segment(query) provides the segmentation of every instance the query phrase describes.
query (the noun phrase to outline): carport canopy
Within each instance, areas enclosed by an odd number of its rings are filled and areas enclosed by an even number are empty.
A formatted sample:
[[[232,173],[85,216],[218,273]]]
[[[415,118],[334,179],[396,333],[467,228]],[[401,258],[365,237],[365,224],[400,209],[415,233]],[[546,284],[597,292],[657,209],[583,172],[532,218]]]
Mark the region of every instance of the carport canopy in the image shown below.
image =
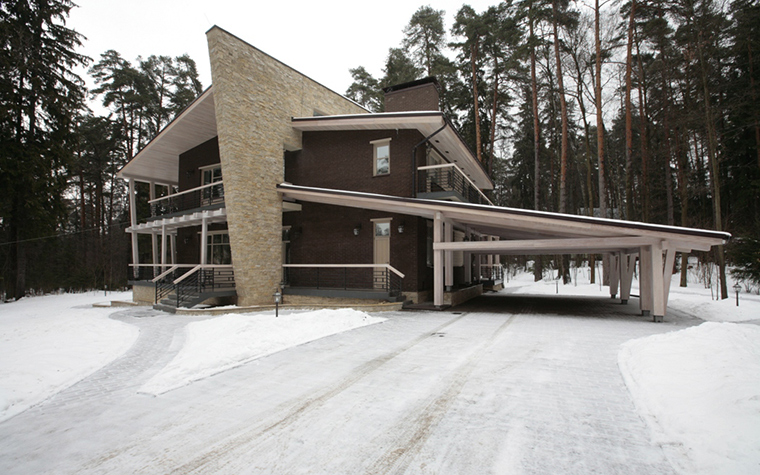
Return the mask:
[[[285,183],[277,186],[284,199],[382,211],[420,217],[433,220],[434,282],[434,304],[442,307],[444,288],[450,281],[451,251],[461,251],[468,253],[513,255],[572,254],[611,254],[610,294],[614,296],[620,283],[621,298],[628,300],[635,258],[639,256],[641,269],[640,304],[643,313],[652,312],[656,320],[665,315],[670,283],[670,273],[676,252],[707,251],[713,246],[725,244],[731,237],[728,233],[697,229],[529,210],[449,201],[429,200],[301,186]],[[496,240],[479,241],[475,240],[453,241],[452,228],[463,229],[468,236],[472,233],[494,236]]]

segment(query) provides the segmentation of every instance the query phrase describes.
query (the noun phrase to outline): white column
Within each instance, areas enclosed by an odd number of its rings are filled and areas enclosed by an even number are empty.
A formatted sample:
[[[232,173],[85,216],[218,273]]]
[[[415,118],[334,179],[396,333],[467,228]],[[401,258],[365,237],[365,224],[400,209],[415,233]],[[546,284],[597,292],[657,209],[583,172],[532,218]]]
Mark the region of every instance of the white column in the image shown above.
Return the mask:
[[[669,296],[669,291],[672,279],[672,273],[676,252],[675,248],[666,245],[665,250],[665,259],[663,271],[663,289],[664,309],[664,313],[666,313]]]
[[[441,242],[443,235],[443,228],[442,213],[436,212],[433,229],[434,249],[433,253],[434,281],[434,306],[443,306],[444,297],[443,251],[435,249],[435,245]]]
[[[176,238],[177,236],[176,231],[170,235],[171,252],[170,257],[171,255],[171,264],[175,264],[177,263],[176,242]]]
[[[467,284],[472,283],[472,253],[468,251],[463,252],[464,279]],[[465,229],[465,240],[469,242],[471,239],[471,231],[468,225]]]
[[[167,263],[167,241],[166,226],[162,224],[161,241],[161,256],[162,272],[166,270],[165,266]]]
[[[641,314],[644,316],[649,316],[653,308],[652,293],[652,270],[651,266],[652,262],[652,250],[650,246],[642,246],[640,249],[639,269],[640,303]]]
[[[129,179],[129,199],[130,217],[131,227],[134,228],[137,224],[136,198],[135,187],[135,179]],[[132,244],[132,261],[135,265],[139,264],[138,234],[132,230],[131,234]],[[138,267],[135,266],[133,276],[137,278],[138,272]]]
[[[478,283],[480,283],[480,281],[482,273],[482,258],[483,260],[482,254],[475,254],[475,273],[474,280]],[[482,240],[480,236],[478,236],[478,241]]]
[[[453,251],[445,251],[444,255],[445,269],[445,285],[447,290],[451,290],[454,284],[453,261]],[[445,242],[454,242],[453,233],[453,223],[450,221],[444,221],[444,238]]]
[[[200,257],[200,264],[206,264],[207,260],[207,239],[208,233],[207,218],[203,216],[201,225],[202,227],[201,234]]]
[[[158,242],[156,233],[151,233],[152,243],[152,263],[155,264],[158,262]],[[149,200],[153,200],[156,198],[155,193],[155,182],[149,182]]]
[[[621,268],[620,293],[621,303],[626,304],[630,298],[630,294],[632,281],[632,277],[635,265],[636,256],[629,254],[622,254],[621,259]]]
[[[618,287],[620,275],[620,253],[613,253],[609,255],[610,266],[610,270],[609,291],[611,298],[615,298],[618,292]]]
[[[656,322],[661,322],[665,314],[665,299],[664,301],[665,292],[663,280],[663,269],[662,246],[662,242],[657,242],[651,246],[651,264],[652,286],[653,291],[652,295],[653,305],[653,320]]]
[[[493,264],[496,266],[500,266],[500,258],[499,254],[494,254],[493,257]],[[501,239],[497,236],[493,236],[492,239],[494,241],[498,241]],[[493,279],[493,275],[492,273],[492,277]]]

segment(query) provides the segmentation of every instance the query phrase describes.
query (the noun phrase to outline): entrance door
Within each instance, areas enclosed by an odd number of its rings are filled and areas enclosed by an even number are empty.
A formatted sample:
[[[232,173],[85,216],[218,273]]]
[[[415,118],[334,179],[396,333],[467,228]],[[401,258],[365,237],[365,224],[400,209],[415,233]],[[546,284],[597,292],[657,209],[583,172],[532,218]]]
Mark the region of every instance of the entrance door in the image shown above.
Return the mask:
[[[390,264],[390,218],[378,220],[373,220],[374,226],[374,264]],[[387,275],[387,269],[383,267],[374,268],[373,279],[375,289],[384,289],[388,288]]]

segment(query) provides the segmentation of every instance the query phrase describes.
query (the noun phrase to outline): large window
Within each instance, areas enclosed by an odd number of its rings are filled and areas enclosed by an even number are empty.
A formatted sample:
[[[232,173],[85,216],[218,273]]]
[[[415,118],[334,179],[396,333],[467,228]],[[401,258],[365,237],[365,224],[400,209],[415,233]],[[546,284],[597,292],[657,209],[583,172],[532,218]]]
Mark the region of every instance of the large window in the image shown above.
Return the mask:
[[[369,142],[374,146],[373,174],[374,176],[387,175],[390,173],[390,138]]]
[[[231,264],[231,255],[229,237],[228,233],[226,231],[223,233],[215,233],[207,235],[207,264],[215,264],[220,265]]]

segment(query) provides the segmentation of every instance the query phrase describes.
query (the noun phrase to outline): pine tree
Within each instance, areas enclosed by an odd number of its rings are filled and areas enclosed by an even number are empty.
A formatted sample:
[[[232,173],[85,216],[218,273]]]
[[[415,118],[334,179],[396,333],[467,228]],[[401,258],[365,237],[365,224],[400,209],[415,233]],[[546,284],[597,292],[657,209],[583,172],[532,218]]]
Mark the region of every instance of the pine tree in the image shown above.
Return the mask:
[[[72,118],[83,104],[84,94],[83,82],[72,70],[87,63],[89,59],[75,52],[83,37],[75,31],[66,27],[65,22],[74,3],[68,0],[19,0],[0,2],[0,128],[0,207],[5,235],[12,248],[10,255],[13,281],[9,286],[15,298],[22,298],[26,292],[27,241],[54,232],[64,215],[63,194],[66,184],[66,177],[63,171],[73,156],[68,144],[72,142]]]

